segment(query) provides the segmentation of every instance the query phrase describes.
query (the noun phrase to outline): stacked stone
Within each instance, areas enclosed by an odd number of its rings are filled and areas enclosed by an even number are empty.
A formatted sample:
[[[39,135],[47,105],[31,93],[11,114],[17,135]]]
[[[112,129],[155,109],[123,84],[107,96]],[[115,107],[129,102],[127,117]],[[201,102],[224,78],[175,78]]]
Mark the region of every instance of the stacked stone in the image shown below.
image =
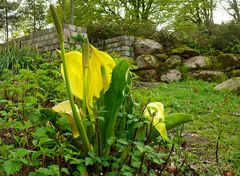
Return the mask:
[[[31,49],[35,49],[40,52],[55,51],[53,50],[59,49],[59,41],[57,35],[56,28],[54,27],[49,28],[51,29],[47,29],[40,31],[32,33],[30,35],[19,38],[18,41],[20,43],[20,47],[27,47]],[[72,37],[76,37],[78,35],[86,36],[86,28],[74,26],[75,25],[63,24],[64,35],[65,49],[71,48],[69,47],[73,45],[77,48],[80,48],[80,44],[75,41]]]
[[[131,36],[121,36],[113,38],[112,38],[105,40],[97,40],[99,41],[95,43],[95,46],[101,50],[108,51],[106,52],[111,53],[115,52],[119,54],[124,57],[133,57],[134,55],[133,45],[135,40],[135,38]]]

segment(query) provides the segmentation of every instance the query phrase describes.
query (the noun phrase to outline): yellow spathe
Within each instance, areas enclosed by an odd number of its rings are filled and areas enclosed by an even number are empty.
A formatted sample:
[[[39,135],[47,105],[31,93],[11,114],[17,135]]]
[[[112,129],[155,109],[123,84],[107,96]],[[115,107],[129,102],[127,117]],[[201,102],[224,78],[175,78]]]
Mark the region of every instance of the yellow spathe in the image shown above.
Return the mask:
[[[155,127],[160,134],[164,140],[169,141],[167,134],[166,126],[164,122],[164,107],[162,103],[158,102],[150,102],[146,107],[143,113],[143,115],[151,121],[153,126]]]
[[[73,117],[73,115],[70,103],[67,99],[67,101],[62,102],[58,104],[51,108],[55,111],[59,113],[63,113],[67,114],[67,120],[70,125],[71,125],[73,136],[75,138],[77,138],[79,135],[76,124],[75,123]],[[79,109],[77,108],[76,108],[77,110]]]
[[[91,57],[89,61],[88,78],[87,104],[88,106],[92,107],[92,102],[94,97],[99,98],[100,97],[100,93],[103,89],[105,92],[108,88],[110,84],[111,80],[112,71],[115,65],[115,63],[113,59],[107,53],[100,51],[97,49],[93,47],[91,47]],[[81,99],[83,99],[83,72],[82,57],[82,53],[81,53],[77,51],[72,51],[65,54],[66,63],[68,72],[71,90],[74,95]],[[64,66],[61,66],[61,71],[64,78],[63,67]],[[103,72],[104,69],[104,74]]]

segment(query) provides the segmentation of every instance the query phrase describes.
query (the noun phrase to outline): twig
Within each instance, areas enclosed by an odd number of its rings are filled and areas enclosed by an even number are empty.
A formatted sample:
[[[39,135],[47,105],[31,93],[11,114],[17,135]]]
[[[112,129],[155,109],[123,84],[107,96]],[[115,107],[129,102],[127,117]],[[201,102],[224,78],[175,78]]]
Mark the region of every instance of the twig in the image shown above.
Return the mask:
[[[171,148],[171,152],[170,150],[168,157],[163,166],[159,174],[160,176],[162,174],[164,170],[167,165],[171,155],[174,149],[174,143]]]
[[[225,176],[224,175],[220,167],[219,162],[219,154],[218,156],[219,150],[219,141],[221,137],[221,135],[223,131],[224,130],[221,130],[218,135],[216,146],[215,154],[216,158],[216,162],[218,170],[221,176]]]

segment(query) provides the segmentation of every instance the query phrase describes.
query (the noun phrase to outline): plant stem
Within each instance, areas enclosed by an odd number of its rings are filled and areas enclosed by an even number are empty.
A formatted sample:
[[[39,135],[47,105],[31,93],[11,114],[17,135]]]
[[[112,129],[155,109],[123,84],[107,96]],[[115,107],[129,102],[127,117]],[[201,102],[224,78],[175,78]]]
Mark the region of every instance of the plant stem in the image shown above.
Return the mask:
[[[64,39],[63,35],[63,31],[61,23],[58,15],[55,9],[51,4],[50,7],[50,8],[53,20],[55,24],[59,39],[60,44],[61,56],[63,62],[63,66],[64,76],[66,84],[67,89],[67,93],[71,107],[73,113],[73,117],[75,122],[77,126],[78,131],[82,140],[83,140],[83,144],[86,150],[86,152],[91,151],[92,151],[92,147],[89,142],[86,132],[86,131],[82,122],[82,120],[79,111],[77,111],[77,108],[74,102],[74,100],[70,85],[70,83],[67,69],[67,65],[65,57]]]
[[[89,64],[90,54],[90,50],[88,38],[84,38],[83,44],[82,48],[83,46],[83,57],[82,61],[83,69],[83,102],[82,107],[84,115],[88,114],[87,113],[87,102],[88,86],[88,76]]]

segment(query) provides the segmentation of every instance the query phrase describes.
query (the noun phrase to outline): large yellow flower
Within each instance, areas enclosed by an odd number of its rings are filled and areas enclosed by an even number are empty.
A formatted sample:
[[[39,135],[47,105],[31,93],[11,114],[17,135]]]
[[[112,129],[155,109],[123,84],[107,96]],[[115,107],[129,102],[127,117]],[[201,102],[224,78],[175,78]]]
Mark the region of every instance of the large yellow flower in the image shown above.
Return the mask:
[[[88,80],[87,101],[87,105],[91,107],[92,107],[93,97],[98,98],[100,97],[100,93],[102,90],[105,91],[107,90],[110,84],[111,80],[112,71],[115,65],[115,63],[113,59],[107,53],[100,51],[97,49],[91,46],[91,57],[89,61]],[[83,99],[83,72],[82,57],[82,53],[81,53],[77,51],[72,51],[65,54],[67,69],[69,77],[71,90],[74,95],[81,99]],[[64,78],[63,67],[64,66],[61,66],[61,72]]]
[[[164,122],[164,107],[162,103],[158,102],[150,102],[146,107],[143,113],[143,115],[151,121],[153,126],[155,127],[160,134],[164,140],[169,141],[167,134],[166,126]]]

